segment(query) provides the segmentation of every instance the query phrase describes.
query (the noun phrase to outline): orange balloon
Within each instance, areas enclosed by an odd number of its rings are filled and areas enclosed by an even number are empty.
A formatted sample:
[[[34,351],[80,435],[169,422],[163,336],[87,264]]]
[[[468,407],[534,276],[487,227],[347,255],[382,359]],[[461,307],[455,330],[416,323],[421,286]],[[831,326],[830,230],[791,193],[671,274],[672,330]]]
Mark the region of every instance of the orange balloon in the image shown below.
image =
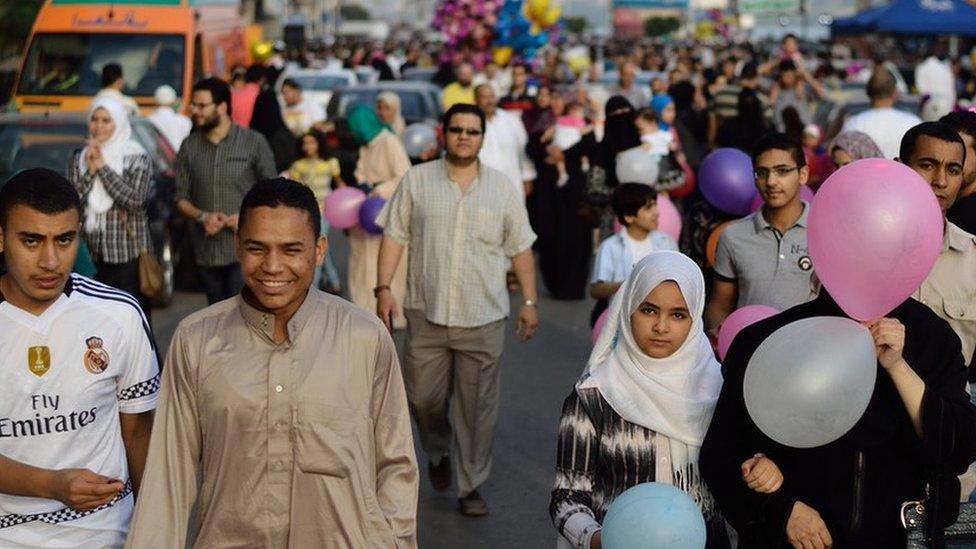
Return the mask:
[[[732,221],[726,221],[716,227],[713,230],[708,239],[706,245],[706,256],[707,262],[710,267],[714,267],[716,260],[716,253],[720,235]]]

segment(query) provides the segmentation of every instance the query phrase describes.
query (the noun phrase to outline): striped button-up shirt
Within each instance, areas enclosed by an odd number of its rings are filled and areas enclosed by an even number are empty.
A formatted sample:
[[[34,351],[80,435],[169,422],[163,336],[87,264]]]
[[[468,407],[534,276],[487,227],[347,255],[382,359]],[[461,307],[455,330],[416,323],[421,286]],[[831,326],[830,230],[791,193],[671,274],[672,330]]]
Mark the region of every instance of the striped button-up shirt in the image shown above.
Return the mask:
[[[194,131],[184,141],[177,156],[176,199],[188,201],[205,212],[221,212],[228,215],[237,214],[244,196],[257,181],[277,176],[273,155],[267,142],[262,135],[254,131],[240,127],[235,124],[225,138],[217,144],[212,143],[203,131]],[[201,266],[216,266],[229,265],[236,262],[234,238],[231,229],[225,229],[210,238],[199,224],[194,224],[192,230],[193,242],[197,264]]]
[[[481,164],[477,178],[465,194],[450,177],[445,160],[436,160],[410,168],[394,195],[381,214],[379,220],[387,236],[410,249],[407,276],[407,293],[403,308],[423,310],[428,322],[449,327],[474,327],[486,325],[508,316],[510,308],[505,275],[510,258],[528,249],[536,238],[530,227],[522,196],[518,194],[505,174]]]
[[[97,261],[114,264],[126,263],[135,260],[141,251],[152,252],[149,235],[146,203],[153,184],[153,162],[148,153],[126,155],[123,160],[123,173],[117,173],[106,165],[97,172],[87,171],[82,175],[79,160],[82,149],[74,151],[68,169],[68,177],[85,204],[94,185],[96,175],[100,178],[105,189],[114,201],[112,208],[106,213],[104,226],[92,231],[85,231],[84,235],[93,258]]]

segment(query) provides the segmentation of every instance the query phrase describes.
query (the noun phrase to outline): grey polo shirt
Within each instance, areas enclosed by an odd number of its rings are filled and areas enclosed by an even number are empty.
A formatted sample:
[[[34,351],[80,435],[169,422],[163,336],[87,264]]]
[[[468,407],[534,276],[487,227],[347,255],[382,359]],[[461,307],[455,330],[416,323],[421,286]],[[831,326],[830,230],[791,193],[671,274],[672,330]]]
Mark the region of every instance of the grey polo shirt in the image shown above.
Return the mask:
[[[768,305],[783,310],[808,301],[816,295],[816,285],[813,280],[813,266],[809,256],[807,241],[807,223],[810,206],[804,201],[804,210],[794,226],[783,234],[769,224],[761,214],[761,210],[731,224],[720,235],[716,253],[715,274],[721,280],[738,284],[737,308],[752,304]]]

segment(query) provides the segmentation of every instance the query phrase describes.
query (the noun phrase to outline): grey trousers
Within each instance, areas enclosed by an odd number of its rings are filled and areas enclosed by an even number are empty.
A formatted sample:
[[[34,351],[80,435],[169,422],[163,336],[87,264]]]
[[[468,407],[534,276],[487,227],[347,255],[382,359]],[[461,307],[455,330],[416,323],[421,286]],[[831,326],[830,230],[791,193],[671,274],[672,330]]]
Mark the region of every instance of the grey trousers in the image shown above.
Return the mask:
[[[451,452],[458,483],[458,497],[464,497],[487,481],[491,467],[491,451],[500,402],[500,357],[504,346],[505,320],[500,320],[483,326],[471,328],[451,328],[430,323],[422,310],[404,310],[408,325],[403,374],[406,391],[412,415],[417,423],[422,447],[430,459],[436,463]]]

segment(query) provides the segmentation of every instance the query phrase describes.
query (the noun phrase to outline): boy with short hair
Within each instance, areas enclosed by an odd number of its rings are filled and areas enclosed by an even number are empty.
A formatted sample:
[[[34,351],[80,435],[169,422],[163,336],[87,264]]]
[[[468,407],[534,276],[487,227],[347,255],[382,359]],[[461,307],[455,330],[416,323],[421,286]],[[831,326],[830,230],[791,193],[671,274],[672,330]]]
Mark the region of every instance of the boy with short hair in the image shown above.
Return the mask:
[[[768,133],[756,142],[752,156],[755,183],[763,202],[761,210],[730,224],[720,236],[716,252],[715,273],[712,296],[706,310],[705,319],[710,336],[716,336],[720,326],[735,309],[752,304],[768,305],[783,310],[808,301],[814,296],[813,269],[807,246],[807,220],[810,205],[801,200],[800,187],[808,182],[809,171],[801,144],[783,133]]]
[[[678,251],[678,246],[672,237],[658,230],[659,215],[657,205],[657,192],[650,186],[637,183],[622,183],[614,189],[611,201],[612,210],[623,228],[617,233],[602,241],[598,251],[590,288],[590,295],[598,300],[591,316],[591,326],[607,307],[610,298],[627,278],[634,265],[653,251],[667,250]]]

